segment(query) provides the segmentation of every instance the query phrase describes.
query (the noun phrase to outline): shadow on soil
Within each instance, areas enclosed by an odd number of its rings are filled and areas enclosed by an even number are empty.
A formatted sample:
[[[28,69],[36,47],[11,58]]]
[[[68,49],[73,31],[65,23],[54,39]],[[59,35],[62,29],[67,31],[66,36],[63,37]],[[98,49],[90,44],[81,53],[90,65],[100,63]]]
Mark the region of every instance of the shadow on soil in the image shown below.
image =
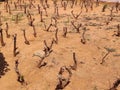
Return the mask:
[[[0,78],[4,75],[5,75],[6,72],[10,70],[8,67],[9,66],[5,60],[5,59],[4,55],[0,52]]]

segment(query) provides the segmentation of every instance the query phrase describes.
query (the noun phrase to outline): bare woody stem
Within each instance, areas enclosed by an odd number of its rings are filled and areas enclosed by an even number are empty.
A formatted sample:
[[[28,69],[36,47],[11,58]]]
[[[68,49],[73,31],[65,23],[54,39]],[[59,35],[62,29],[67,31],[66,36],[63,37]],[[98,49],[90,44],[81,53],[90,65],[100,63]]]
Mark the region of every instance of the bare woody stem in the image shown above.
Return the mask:
[[[70,82],[70,78],[71,80],[72,73],[70,69],[66,67],[61,67],[59,73],[57,74],[61,77],[57,78],[59,79],[59,82],[56,87],[55,90],[59,90],[64,89]],[[63,79],[63,75],[62,77],[64,70],[63,68],[65,68],[65,69],[68,73],[69,74],[68,77],[64,78],[64,81]]]
[[[99,64],[103,64],[105,62],[105,58],[110,54],[110,51],[108,51],[105,55],[104,57],[103,55],[102,62]]]
[[[18,67],[19,63],[17,59],[15,62],[15,71],[17,75],[17,81],[21,83],[23,85],[25,82],[23,75],[21,75],[21,74]]]
[[[46,47],[48,51],[50,49],[47,44],[45,39],[44,41],[45,49]]]
[[[15,1],[14,4],[15,9],[17,9],[17,6]]]
[[[7,39],[8,38],[10,38],[10,34],[8,34],[8,31],[9,27],[7,22],[6,25],[6,29],[5,30]]]
[[[27,13],[28,24],[31,26],[33,26],[33,22],[35,21],[34,17],[33,19],[29,11]]]
[[[58,7],[57,5],[56,10],[57,16],[59,16],[59,12]]]
[[[48,0],[45,0],[45,5],[46,3],[47,8],[49,8]]]
[[[8,11],[8,2],[5,3],[5,9],[7,13]]]
[[[63,37],[65,38],[67,34],[67,27],[63,27]]]
[[[50,46],[49,45],[50,51],[52,49],[54,42],[54,40],[52,40]]]
[[[65,11],[67,7],[67,3],[65,1],[63,5]]]
[[[40,11],[40,21],[43,22],[43,13],[44,12]]]
[[[29,21],[29,25],[32,26],[33,26],[33,22],[35,21],[34,17],[33,20],[30,16]]]
[[[76,0],[71,0],[72,3],[71,8],[73,8],[75,1]]]
[[[35,25],[31,26],[33,27],[34,34],[33,32],[34,37],[38,37],[37,36]]]
[[[36,8],[32,1],[28,2],[30,3],[29,8],[30,10],[33,6],[33,8]]]
[[[71,23],[76,30],[78,34],[80,31],[79,30],[82,25],[83,24],[78,24],[77,27],[73,21],[71,21]]]
[[[16,41],[17,35],[15,35],[14,38],[14,44],[13,55],[16,56],[16,49],[17,49],[16,45]]]
[[[49,47],[47,44],[45,39],[44,42],[45,48],[44,46],[45,58],[47,56],[53,51],[52,48],[54,42],[53,39]]]
[[[25,3],[24,10],[24,14],[28,13],[27,12],[27,7]]]
[[[52,25],[51,23],[46,30],[46,31],[50,31],[49,30]]]
[[[72,9],[71,13],[75,20],[76,19],[77,20],[81,14],[82,12],[82,11],[77,15],[74,14]]]
[[[40,5],[38,3],[38,12],[40,15],[41,11],[40,13],[41,9],[40,11]]]
[[[88,7],[87,3],[90,3],[88,1],[84,0],[81,2],[82,6],[81,4],[81,9],[83,9],[83,5],[85,7],[86,11],[87,13],[88,11],[87,5]]]
[[[17,52],[16,42],[17,40],[17,34],[15,34],[14,36],[13,34],[14,41],[13,54],[14,57],[16,57],[16,55],[20,52]]]
[[[113,19],[113,11],[114,7],[112,7],[110,11],[110,21],[114,20]]]
[[[5,46],[5,44],[3,38],[3,31],[1,27],[0,30],[0,34],[1,42],[1,46]]]
[[[48,46],[46,40],[44,40],[44,44],[45,46],[43,51],[45,52],[45,56],[41,58],[40,62],[39,60],[38,68],[40,68],[46,65],[48,63],[44,62],[45,57],[50,56],[48,55],[52,52],[53,40],[52,41],[50,45],[51,46]]]
[[[74,63],[73,66],[69,66],[72,68],[70,69],[76,70],[77,68],[77,64],[76,55],[74,51],[73,53],[73,59]]]
[[[58,43],[58,28],[57,28],[55,33],[55,37],[54,41],[57,45]]]
[[[113,84],[113,86],[109,89],[107,90],[117,90],[117,89],[120,84],[120,78],[118,78]]]
[[[8,5],[8,11],[10,15],[11,13],[11,8],[9,4]]]
[[[118,3],[120,2],[116,2],[115,9],[116,7],[116,11],[118,14],[120,4]]]
[[[81,43],[85,44],[86,42],[85,36],[86,28],[85,29],[82,34],[82,36]]]
[[[45,11],[46,17],[48,17],[47,10],[45,6],[43,6],[43,8]]]
[[[59,17],[59,13],[58,6],[54,6],[54,14],[58,17]]]
[[[47,63],[43,61],[45,59],[41,59],[43,60],[40,60],[38,66],[36,67],[40,68],[46,65]]]
[[[57,19],[54,17],[52,17],[51,20],[51,24],[56,27],[57,27]]]
[[[99,1],[101,0],[96,0],[96,6],[99,6]]]
[[[116,36],[120,37],[120,25],[118,23],[117,28],[118,30]]]
[[[61,75],[62,75],[64,71],[63,67],[61,67],[58,74]]]
[[[25,41],[24,43],[28,45],[30,45],[30,44],[26,37],[26,31],[25,30],[21,30],[23,31],[23,34]]]
[[[45,22],[43,22],[45,29],[43,30],[46,30],[46,26]]]
[[[1,18],[2,18],[1,15],[1,11],[0,13],[0,26],[2,25],[2,21]]]
[[[61,4],[62,8],[64,5],[63,4],[63,0],[61,0]]]

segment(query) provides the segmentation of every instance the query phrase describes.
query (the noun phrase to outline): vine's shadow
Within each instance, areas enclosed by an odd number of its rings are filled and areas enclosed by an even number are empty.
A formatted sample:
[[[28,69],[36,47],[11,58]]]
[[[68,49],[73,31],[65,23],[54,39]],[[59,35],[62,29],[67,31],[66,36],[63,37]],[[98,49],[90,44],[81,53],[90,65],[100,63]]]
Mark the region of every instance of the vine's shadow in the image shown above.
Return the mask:
[[[9,0],[0,0],[0,2],[4,2]]]
[[[5,73],[11,69],[8,68],[9,64],[7,64],[6,60],[5,62],[5,58],[3,54],[3,53],[0,52],[0,79],[4,74],[5,76]]]

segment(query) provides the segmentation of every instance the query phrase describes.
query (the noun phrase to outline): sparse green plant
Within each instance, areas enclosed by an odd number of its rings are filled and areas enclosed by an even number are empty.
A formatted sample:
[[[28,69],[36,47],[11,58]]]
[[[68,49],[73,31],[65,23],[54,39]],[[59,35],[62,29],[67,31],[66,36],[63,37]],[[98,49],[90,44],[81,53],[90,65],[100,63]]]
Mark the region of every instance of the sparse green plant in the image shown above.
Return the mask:
[[[23,16],[23,13],[19,13],[15,15],[12,15],[12,16],[11,20],[14,21],[16,22],[14,23],[18,23],[18,21],[21,21]]]
[[[2,16],[3,21],[5,21],[5,22],[9,20],[9,18],[5,16]]]
[[[109,52],[114,52],[117,51],[113,48],[103,47]]]

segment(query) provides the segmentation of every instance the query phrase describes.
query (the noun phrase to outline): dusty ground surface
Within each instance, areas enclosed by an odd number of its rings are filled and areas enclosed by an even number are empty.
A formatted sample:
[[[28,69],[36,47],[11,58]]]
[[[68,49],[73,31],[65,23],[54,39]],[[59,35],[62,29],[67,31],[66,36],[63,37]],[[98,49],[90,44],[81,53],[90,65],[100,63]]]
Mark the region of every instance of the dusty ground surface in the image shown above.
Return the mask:
[[[113,86],[113,84],[120,76],[120,37],[114,35],[117,31],[117,25],[120,24],[120,11],[117,13],[114,8],[113,13],[113,20],[107,25],[108,20],[110,17],[110,11],[112,4],[109,4],[105,12],[101,12],[103,7],[105,3],[100,3],[99,7],[94,4],[93,10],[89,9],[87,13],[85,8],[81,9],[79,3],[72,8],[71,8],[69,3],[66,10],[61,6],[60,1],[58,1],[59,12],[59,16],[57,20],[58,34],[58,44],[53,44],[53,49],[52,47],[53,52],[47,57],[43,60],[48,64],[39,69],[37,66],[39,62],[40,58],[38,57],[33,57],[33,53],[38,50],[44,50],[44,45],[43,41],[46,40],[49,46],[54,36],[56,28],[52,27],[49,32],[45,31],[44,24],[40,20],[40,16],[37,9],[37,4],[41,4],[37,1],[32,4],[36,5],[36,8],[32,8],[29,10],[33,18],[35,18],[34,24],[37,32],[37,37],[33,37],[33,31],[32,27],[28,25],[28,21],[23,11],[19,8],[16,10],[13,3],[9,2],[11,7],[11,14],[7,13],[4,7],[4,3],[0,3],[0,7],[2,24],[1,28],[3,29],[4,41],[6,44],[4,47],[0,46],[0,52],[4,55],[6,63],[10,65],[8,66],[9,70],[3,75],[1,75],[0,82],[0,90],[54,90],[58,82],[58,74],[60,67],[64,66],[68,67],[73,64],[73,59],[72,55],[75,51],[77,62],[77,71],[72,70],[72,76],[68,85],[63,90],[106,90]],[[40,9],[43,11],[43,18],[47,28],[51,22],[51,17],[54,16],[54,6],[51,0],[47,3],[51,6],[47,9],[48,17],[45,16],[45,12],[43,8]],[[20,73],[24,76],[25,82],[28,84],[22,85],[17,81],[17,75],[15,71],[15,62],[18,58],[19,64],[19,69]],[[15,57],[13,57],[13,36],[16,32],[17,36],[17,46],[20,53]],[[83,25],[80,28],[80,33],[76,33],[76,31],[72,25],[71,26],[71,21],[75,21],[76,25],[80,23]],[[25,29],[27,38],[31,45],[25,45],[24,40],[22,29]],[[9,31],[8,31],[11,36],[10,38],[6,38],[5,29],[5,23],[7,22],[9,26]],[[87,30],[85,34],[86,44],[81,43],[82,34],[86,26]],[[83,11],[77,20],[74,19],[71,13],[72,9],[76,14]],[[66,38],[63,37],[63,27],[67,26],[68,32]],[[105,58],[105,63],[101,64],[102,59],[109,50],[113,51]],[[19,13],[19,19],[18,24],[15,24],[15,16]],[[26,0],[26,4],[30,3]],[[120,86],[116,89],[120,90]]]

